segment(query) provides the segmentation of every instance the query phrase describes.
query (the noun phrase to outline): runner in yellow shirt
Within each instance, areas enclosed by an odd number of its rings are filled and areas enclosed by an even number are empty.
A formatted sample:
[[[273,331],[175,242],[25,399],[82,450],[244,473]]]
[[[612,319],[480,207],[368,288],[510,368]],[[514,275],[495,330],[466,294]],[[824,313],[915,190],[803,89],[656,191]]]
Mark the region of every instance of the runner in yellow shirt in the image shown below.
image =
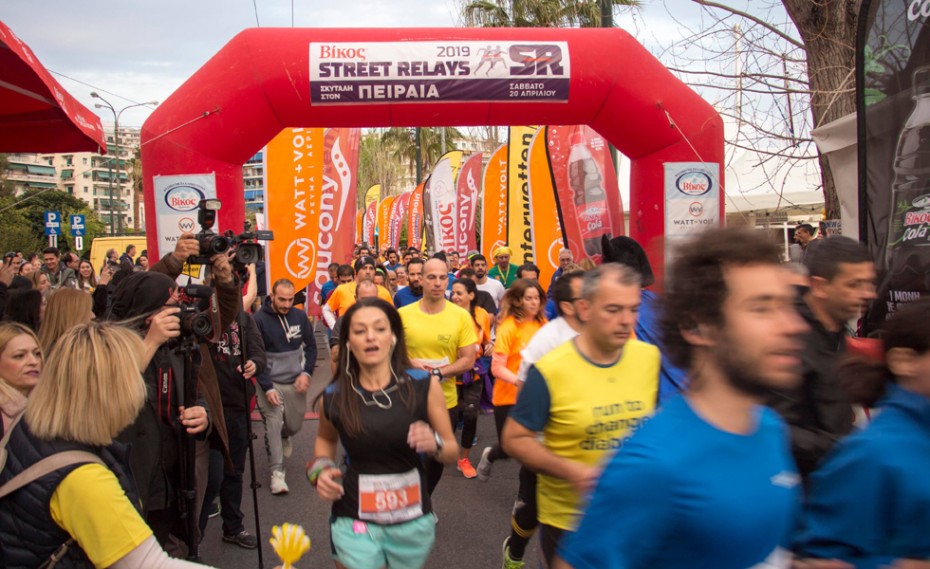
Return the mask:
[[[450,416],[456,412],[458,402],[454,377],[473,368],[476,356],[475,346],[478,341],[471,314],[444,298],[448,280],[448,270],[445,261],[430,258],[423,266],[423,298],[416,303],[405,306],[399,310],[403,323],[409,357],[413,365],[430,373],[441,384]],[[427,467],[427,489],[431,495],[442,475],[443,464],[428,458]]]

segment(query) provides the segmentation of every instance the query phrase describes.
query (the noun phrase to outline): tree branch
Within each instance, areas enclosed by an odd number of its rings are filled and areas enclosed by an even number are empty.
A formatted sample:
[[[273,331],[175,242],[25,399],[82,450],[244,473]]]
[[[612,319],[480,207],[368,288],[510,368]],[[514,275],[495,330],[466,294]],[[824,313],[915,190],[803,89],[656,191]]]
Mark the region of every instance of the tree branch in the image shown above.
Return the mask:
[[[704,7],[720,9],[753,22],[758,25],[767,29],[792,45],[803,50],[805,46],[801,42],[793,38],[767,22],[747,13],[728,6],[707,0],[691,0]]]

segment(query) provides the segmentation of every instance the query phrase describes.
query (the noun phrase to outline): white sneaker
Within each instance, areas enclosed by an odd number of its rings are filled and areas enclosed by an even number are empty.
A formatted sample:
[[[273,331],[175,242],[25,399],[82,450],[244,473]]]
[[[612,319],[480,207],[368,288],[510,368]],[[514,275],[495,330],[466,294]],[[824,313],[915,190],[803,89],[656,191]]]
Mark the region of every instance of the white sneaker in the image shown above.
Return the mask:
[[[285,475],[284,471],[272,471],[270,490],[273,495],[285,494],[289,492],[288,486],[285,480]]]
[[[284,458],[291,458],[293,451],[293,442],[291,437],[282,437],[282,450]]]
[[[482,452],[480,460],[476,470],[478,479],[483,482],[487,482],[491,474],[492,463],[489,459],[489,455],[493,447],[486,447]]]

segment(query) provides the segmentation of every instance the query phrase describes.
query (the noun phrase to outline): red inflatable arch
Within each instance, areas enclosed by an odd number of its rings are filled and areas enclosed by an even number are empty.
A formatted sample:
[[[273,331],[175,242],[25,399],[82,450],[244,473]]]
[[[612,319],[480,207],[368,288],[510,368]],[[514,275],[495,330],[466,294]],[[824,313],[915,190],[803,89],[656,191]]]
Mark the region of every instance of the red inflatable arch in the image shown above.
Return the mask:
[[[259,29],[243,30],[163,103],[142,126],[142,147],[148,250],[159,251],[153,176],[215,172],[218,197],[224,201],[218,222],[221,229],[241,230],[244,213],[242,165],[285,127],[386,127],[551,124],[588,124],[599,132],[632,161],[630,235],[645,245],[658,269],[662,265],[661,238],[664,232],[664,162],[723,162],[723,123],[713,108],[679,80],[627,33],[618,29]],[[413,41],[543,42],[566,42],[570,56],[569,98],[567,102],[461,102],[363,103],[347,105],[315,105],[311,103],[309,44],[335,42],[409,42]]]

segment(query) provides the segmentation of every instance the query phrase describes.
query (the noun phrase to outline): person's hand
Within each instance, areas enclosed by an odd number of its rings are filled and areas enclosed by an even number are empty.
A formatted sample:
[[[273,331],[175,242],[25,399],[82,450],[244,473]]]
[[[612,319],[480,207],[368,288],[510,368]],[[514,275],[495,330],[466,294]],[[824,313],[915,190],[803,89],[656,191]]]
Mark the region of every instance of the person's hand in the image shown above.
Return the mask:
[[[432,365],[421,360],[416,359],[412,359],[411,364],[415,369],[419,369],[428,372],[430,372],[435,366]]]
[[[173,306],[164,308],[151,317],[145,339],[149,343],[159,346],[171,339],[180,336],[180,322],[178,315],[180,308]]]
[[[294,388],[297,393],[305,393],[309,389],[311,378],[307,373],[301,373],[297,378],[294,383]]]
[[[853,565],[840,560],[831,559],[803,558],[793,560],[792,565],[792,569],[854,569]]]
[[[243,374],[244,379],[251,379],[255,375],[256,367],[255,363],[251,360],[247,360],[243,370],[243,366],[238,366],[236,370]]]
[[[572,466],[565,480],[573,487],[579,496],[587,496],[594,488],[601,471],[600,468],[571,461]]]
[[[187,262],[189,257],[199,255],[200,251],[199,242],[192,233],[183,233],[180,237],[172,254],[175,258],[183,264]]]
[[[322,471],[318,477],[316,487],[318,495],[324,500],[332,502],[339,500],[344,494],[344,490],[342,484],[338,480],[342,478],[342,473],[340,469],[336,468],[327,468]]]
[[[101,272],[97,279],[97,286],[103,286],[109,284],[114,274],[114,267],[107,265]]]
[[[493,344],[489,342],[489,343],[485,344],[484,348],[483,355],[487,357],[491,357],[493,353]]]
[[[274,406],[278,406],[282,405],[282,401],[279,393],[274,388],[265,392],[266,398],[270,404]]]
[[[422,421],[416,421],[409,426],[407,441],[409,446],[418,453],[423,453],[431,455],[436,453],[437,447],[434,431],[428,424]]]
[[[0,267],[0,282],[8,286],[10,285],[14,276],[14,269],[12,263],[4,263],[2,267]]]
[[[215,281],[220,284],[229,284],[233,282],[232,268],[226,255],[221,253],[211,257],[212,267],[212,274]]]
[[[179,412],[181,423],[186,429],[187,433],[192,435],[205,431],[208,425],[208,416],[205,408],[201,406],[195,406],[188,408],[181,406]]]

